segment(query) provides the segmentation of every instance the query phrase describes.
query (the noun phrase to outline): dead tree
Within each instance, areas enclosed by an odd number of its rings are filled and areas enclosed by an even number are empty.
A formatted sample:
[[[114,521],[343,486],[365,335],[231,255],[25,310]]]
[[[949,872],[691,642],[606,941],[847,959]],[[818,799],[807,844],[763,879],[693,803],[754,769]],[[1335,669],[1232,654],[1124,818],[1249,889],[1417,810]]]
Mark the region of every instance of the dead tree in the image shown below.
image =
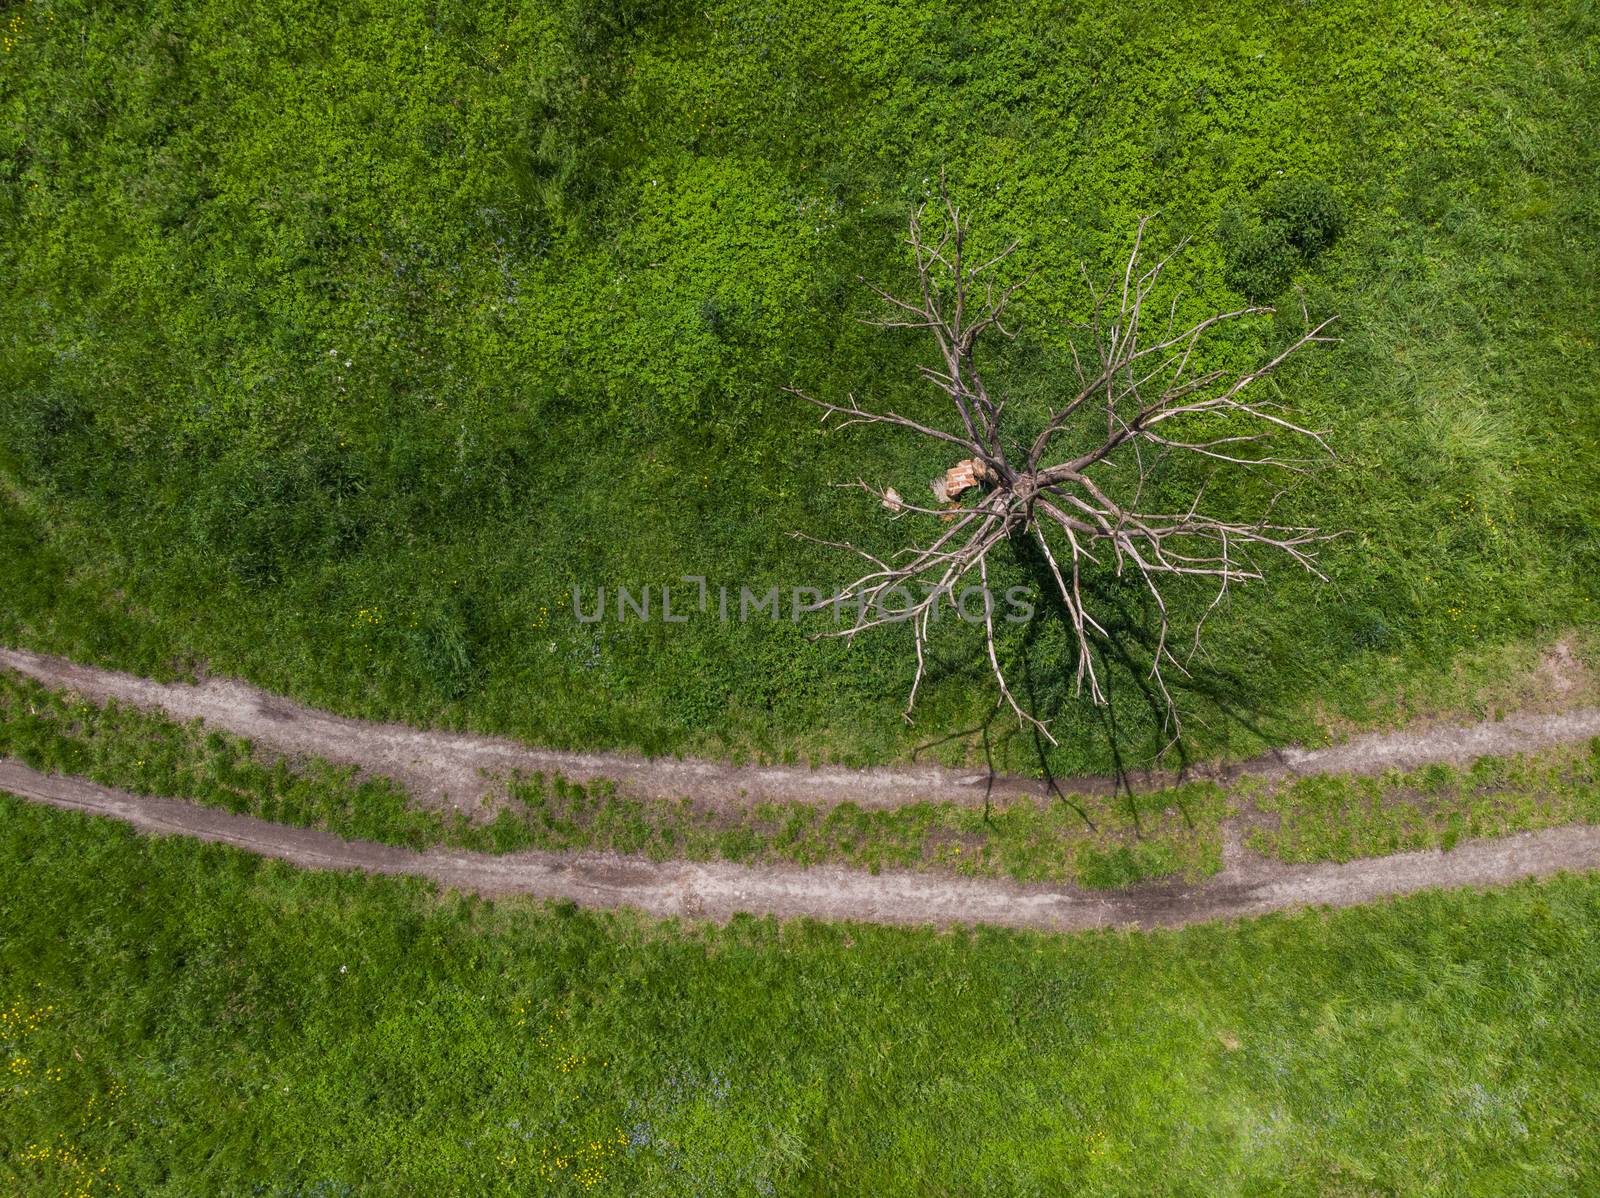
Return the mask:
[[[909,502],[893,487],[848,483],[876,498],[896,521],[912,521],[925,531],[887,555],[798,532],[794,535],[858,555],[867,568],[815,609],[854,607],[852,623],[818,635],[852,638],[873,627],[911,624],[917,669],[904,713],[909,721],[924,677],[929,630],[939,605],[975,574],[986,590],[983,644],[1001,702],[1055,744],[1047,726],[1015,698],[996,642],[993,603],[987,600],[990,552],[1015,537],[1034,541],[1076,638],[1076,689],[1101,705],[1106,701],[1090,642],[1106,633],[1086,597],[1085,576],[1093,568],[1137,575],[1153,602],[1155,647],[1149,677],[1164,702],[1167,730],[1175,741],[1182,728],[1165,671],[1185,673],[1205,623],[1234,585],[1264,578],[1264,558],[1278,554],[1319,578],[1315,552],[1327,533],[1273,520],[1281,489],[1253,520],[1222,519],[1202,511],[1203,482],[1187,502],[1154,511],[1148,503],[1154,470],[1175,455],[1192,455],[1212,468],[1300,472],[1332,455],[1321,434],[1297,424],[1256,386],[1306,346],[1338,340],[1325,334],[1334,317],[1313,325],[1302,302],[1303,331],[1281,352],[1246,372],[1202,368],[1201,341],[1226,322],[1273,313],[1270,307],[1250,306],[1215,314],[1177,331],[1175,302],[1148,333],[1146,303],[1178,248],[1149,267],[1143,258],[1147,218],[1141,219],[1121,278],[1103,294],[1083,271],[1093,299],[1093,316],[1073,344],[1070,392],[1049,404],[1041,427],[1019,440],[1007,435],[1006,399],[987,388],[977,362],[979,345],[993,335],[1008,337],[1007,307],[1028,280],[1001,285],[995,272],[1018,247],[969,265],[967,225],[942,184],[931,230],[925,223],[926,205],[912,216],[907,240],[916,264],[917,290],[909,299],[872,286],[889,308],[880,326],[926,331],[937,349],[937,365],[920,367],[922,376],[949,399],[951,420],[926,424],[895,412],[819,400],[791,387],[790,392],[822,409],[825,425],[890,425],[943,445],[957,463],[933,485],[935,506]],[[1167,586],[1180,579],[1197,579],[1216,588],[1181,662],[1174,650]],[[1301,444],[1312,457],[1282,456],[1274,447],[1283,440]],[[889,598],[904,594],[911,600],[891,608]]]

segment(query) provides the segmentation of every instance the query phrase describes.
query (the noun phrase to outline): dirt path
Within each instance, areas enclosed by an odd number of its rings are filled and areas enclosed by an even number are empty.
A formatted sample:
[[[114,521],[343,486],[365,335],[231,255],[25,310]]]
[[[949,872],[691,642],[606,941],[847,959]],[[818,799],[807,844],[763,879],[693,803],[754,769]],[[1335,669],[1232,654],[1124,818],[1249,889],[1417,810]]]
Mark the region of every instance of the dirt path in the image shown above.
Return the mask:
[[[440,849],[418,852],[280,825],[173,800],[138,796],[78,779],[44,775],[13,762],[0,760],[0,790],[49,806],[117,818],[148,834],[181,834],[312,868],[423,877],[445,887],[491,896],[522,895],[545,899],[569,899],[591,908],[633,907],[655,916],[723,920],[739,912],[904,925],[985,924],[1056,931],[1117,927],[1174,927],[1312,905],[1347,906],[1438,887],[1485,886],[1568,871],[1600,868],[1600,827],[1569,827],[1462,845],[1451,852],[1425,851],[1341,864],[1288,867],[1233,853],[1223,874],[1201,885],[1142,886],[1114,892],[890,871],[877,875],[829,867],[746,867],[724,862],[657,862],[605,854],[565,855],[535,852],[498,856]]]
[[[1047,793],[1040,780],[929,766],[894,766],[860,770],[841,767],[731,765],[719,762],[535,749],[510,740],[357,720],[312,709],[233,680],[210,679],[197,684],[166,684],[24,651],[0,648],[0,665],[52,687],[161,712],[182,722],[198,719],[285,755],[318,757],[397,778],[424,804],[471,807],[491,788],[493,777],[513,771],[559,773],[580,783],[607,778],[643,796],[688,797],[711,805],[742,806],[764,801],[830,803],[849,800],[864,808],[890,808],[924,800],[973,805]],[[1471,726],[1439,726],[1411,732],[1364,734],[1327,749],[1289,749],[1203,776],[1231,777],[1246,774],[1373,773],[1440,762],[1466,764],[1478,757],[1529,751],[1600,735],[1600,707],[1555,714],[1517,714]],[[1064,791],[1106,792],[1113,784],[1108,778],[1057,780]]]

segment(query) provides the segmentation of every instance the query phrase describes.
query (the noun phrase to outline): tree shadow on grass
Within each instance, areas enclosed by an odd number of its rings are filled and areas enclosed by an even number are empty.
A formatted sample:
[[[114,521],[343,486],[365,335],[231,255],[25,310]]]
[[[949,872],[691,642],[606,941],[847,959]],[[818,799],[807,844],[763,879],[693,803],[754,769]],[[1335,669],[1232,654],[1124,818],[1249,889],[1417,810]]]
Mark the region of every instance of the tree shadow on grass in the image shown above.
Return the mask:
[[[1170,738],[1168,702],[1149,670],[1159,644],[1159,613],[1143,586],[1099,575],[1083,578],[1085,601],[1107,634],[1092,641],[1105,705],[1096,706],[1075,692],[1076,660],[1071,618],[1046,560],[1031,539],[1014,538],[1012,546],[1033,585],[1037,607],[1022,636],[1019,669],[1026,710],[1046,723],[1071,707],[1091,713],[1111,764],[1112,794],[1125,794],[1137,835],[1142,832],[1134,781],[1149,785],[1159,773],[1185,778],[1195,766],[1187,740]],[[1269,739],[1262,713],[1254,706],[1247,679],[1239,672],[1191,660],[1183,672],[1169,667],[1164,672],[1167,687],[1183,719],[1204,722],[1202,713],[1215,715],[1260,739]],[[1030,728],[1035,755],[1050,792],[1065,799],[1052,765],[1050,747],[1038,728]],[[1040,677],[1040,659],[1048,652],[1047,639],[1058,639],[1072,650],[1047,677]],[[1126,714],[1144,712],[1143,731],[1127,727]],[[1186,808],[1183,817],[1192,827],[1194,822]]]
[[[996,763],[993,729],[994,722],[999,713],[997,706],[978,724],[920,743],[912,752],[912,759],[916,760],[921,753],[958,740],[964,740],[976,734],[981,737],[986,770],[983,810],[983,820],[986,825],[991,823],[993,792],[999,769]],[[1003,743],[1010,733],[1002,732],[999,739]]]
[[[1012,547],[1031,584],[1036,606],[1017,643],[1016,663],[1006,669],[1023,709],[1047,724],[1071,712],[1080,728],[1086,722],[1096,731],[1111,769],[1107,778],[1075,778],[1058,770],[1059,753],[1038,727],[996,718],[1010,713],[999,699],[980,722],[918,744],[912,759],[952,742],[979,736],[987,770],[983,812],[988,820],[999,770],[995,757],[1016,735],[1024,735],[1048,795],[1072,808],[1092,831],[1096,828],[1092,815],[1074,791],[1125,796],[1137,836],[1144,822],[1136,795],[1190,774],[1196,764],[1188,740],[1170,736],[1168,702],[1149,670],[1159,642],[1159,614],[1147,590],[1136,581],[1093,574],[1082,579],[1086,602],[1106,633],[1091,640],[1097,672],[1107,702],[1098,706],[1075,691],[1076,647],[1070,616],[1048,564],[1031,538],[1013,538]],[[1254,704],[1248,681],[1240,672],[1190,660],[1182,671],[1168,666],[1164,681],[1186,723],[1209,727],[1206,717],[1216,717],[1270,744],[1269,720]],[[965,660],[930,663],[930,673],[970,676],[973,685],[993,685],[987,665]],[[1190,827],[1195,823],[1180,795],[1177,800]],[[1061,646],[1060,656],[1052,661],[1055,644]]]

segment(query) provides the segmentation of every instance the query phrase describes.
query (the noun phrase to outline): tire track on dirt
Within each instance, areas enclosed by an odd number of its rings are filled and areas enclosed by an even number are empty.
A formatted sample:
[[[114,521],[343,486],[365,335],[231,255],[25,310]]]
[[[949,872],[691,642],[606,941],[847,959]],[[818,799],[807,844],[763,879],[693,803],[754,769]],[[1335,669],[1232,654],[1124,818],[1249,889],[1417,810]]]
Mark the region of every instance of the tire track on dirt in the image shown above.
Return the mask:
[[[725,862],[659,862],[610,854],[517,853],[498,856],[437,848],[419,852],[371,842],[347,841],[322,831],[290,827],[175,800],[135,795],[76,778],[46,775],[11,761],[0,760],[0,792],[53,807],[117,819],[146,834],[188,836],[310,868],[421,877],[444,887],[491,897],[514,895],[569,900],[587,908],[635,908],[653,916],[724,921],[739,912],[899,925],[991,925],[1062,932],[1107,928],[1168,928],[1310,906],[1344,907],[1440,887],[1489,886],[1568,871],[1600,869],[1600,827],[1572,826],[1465,844],[1449,852],[1423,851],[1338,864],[1291,867],[1235,855],[1221,876],[1197,885],[1148,885],[1109,891],[896,871],[873,874],[831,867],[743,866]]]
[[[704,760],[540,749],[502,738],[359,720],[314,709],[232,679],[207,679],[197,684],[159,682],[21,650],[0,648],[0,666],[49,686],[160,712],[182,723],[198,719],[287,756],[316,757],[396,778],[424,805],[470,808],[510,771],[559,773],[581,784],[610,779],[629,792],[646,797],[688,797],[710,806],[743,807],[762,802],[851,803],[877,810],[928,800],[974,806],[1051,793],[1040,779],[926,765],[870,768],[740,765]],[[1518,713],[1478,724],[1359,735],[1333,747],[1310,750],[1290,748],[1225,768],[1192,770],[1188,777],[1227,780],[1245,774],[1379,773],[1390,768],[1410,769],[1437,762],[1466,765],[1480,756],[1526,752],[1600,735],[1600,708],[1587,707],[1556,714]],[[1112,777],[1057,779],[1057,786],[1066,792],[1109,793],[1117,784]],[[1177,779],[1147,774],[1141,781],[1154,787]]]

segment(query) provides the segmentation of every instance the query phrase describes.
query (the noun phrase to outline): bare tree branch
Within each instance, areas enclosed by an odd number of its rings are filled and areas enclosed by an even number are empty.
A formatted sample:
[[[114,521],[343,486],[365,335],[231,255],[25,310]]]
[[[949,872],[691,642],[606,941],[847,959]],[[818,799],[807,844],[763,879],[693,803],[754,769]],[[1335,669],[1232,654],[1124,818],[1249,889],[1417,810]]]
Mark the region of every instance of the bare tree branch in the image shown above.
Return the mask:
[[[1184,243],[1149,267],[1143,262],[1149,218],[1141,218],[1119,282],[1109,293],[1098,288],[1084,269],[1092,302],[1084,355],[1072,341],[1073,390],[1048,408],[1032,441],[1020,446],[1004,438],[1005,398],[991,396],[974,354],[989,331],[1010,337],[1003,317],[1031,276],[1001,286],[995,275],[1019,248],[1016,241],[973,267],[966,264],[968,227],[941,180],[938,202],[912,214],[906,239],[917,273],[911,298],[867,284],[890,307],[881,327],[927,330],[940,364],[919,368],[922,376],[949,399],[959,428],[942,428],[892,412],[818,400],[793,387],[789,392],[821,409],[825,425],[886,424],[960,450],[963,460],[933,484],[939,507],[907,502],[898,490],[861,481],[842,485],[871,494],[898,520],[936,521],[933,534],[880,557],[853,544],[794,534],[852,553],[873,567],[812,609],[855,607],[850,625],[818,634],[853,638],[868,629],[910,622],[917,665],[905,713],[909,720],[926,676],[929,629],[939,609],[974,572],[983,585],[985,654],[1002,702],[1024,723],[1056,743],[1045,723],[1018,701],[1007,677],[988,594],[989,556],[998,544],[1025,537],[1037,544],[1076,645],[1076,690],[1098,705],[1107,699],[1091,648],[1107,632],[1086,601],[1084,579],[1090,569],[1137,574],[1156,613],[1149,680],[1165,706],[1167,731],[1175,742],[1182,723],[1166,677],[1198,652],[1201,631],[1235,586],[1265,578],[1254,552],[1277,554],[1319,578],[1316,550],[1331,534],[1272,521],[1282,490],[1255,519],[1228,519],[1202,511],[1203,484],[1178,512],[1147,511],[1156,469],[1173,458],[1189,456],[1223,468],[1301,473],[1333,455],[1322,434],[1295,422],[1257,386],[1303,349],[1338,340],[1327,333],[1334,317],[1314,324],[1301,298],[1302,332],[1275,356],[1247,371],[1197,368],[1205,335],[1228,323],[1274,312],[1258,305],[1218,312],[1178,331],[1176,297],[1159,318],[1167,327],[1152,339],[1144,338],[1144,308]],[[1183,662],[1172,652],[1172,609],[1164,586],[1188,577],[1216,588],[1197,624]],[[1300,456],[1272,451],[1283,438],[1297,441],[1311,452]],[[1053,448],[1064,435],[1076,449],[1070,457]],[[1100,430],[1086,449],[1084,437],[1091,427]],[[976,501],[959,499],[976,485]]]

